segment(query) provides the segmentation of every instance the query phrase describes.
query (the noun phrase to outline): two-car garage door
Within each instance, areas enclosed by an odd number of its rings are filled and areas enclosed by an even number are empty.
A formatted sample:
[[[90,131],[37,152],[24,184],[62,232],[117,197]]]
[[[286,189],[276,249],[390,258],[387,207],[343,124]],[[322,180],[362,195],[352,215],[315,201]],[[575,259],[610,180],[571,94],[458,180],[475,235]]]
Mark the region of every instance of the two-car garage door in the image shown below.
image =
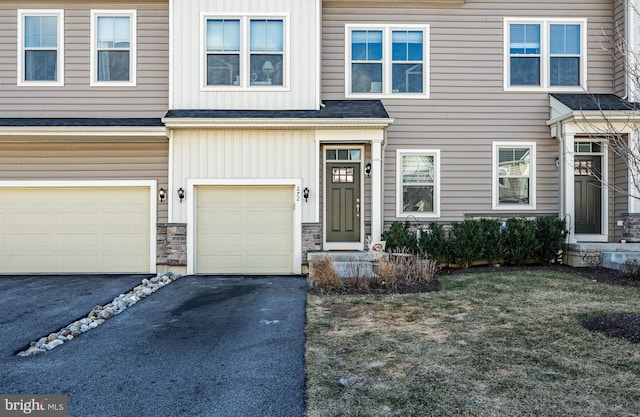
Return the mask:
[[[0,187],[0,273],[95,273],[105,272],[149,273],[151,268],[151,210],[150,187],[122,186],[106,187]]]
[[[195,211],[196,216],[195,223],[195,272],[200,273],[271,274],[288,274],[293,272],[294,234],[294,221],[293,186],[268,186],[196,186]]]

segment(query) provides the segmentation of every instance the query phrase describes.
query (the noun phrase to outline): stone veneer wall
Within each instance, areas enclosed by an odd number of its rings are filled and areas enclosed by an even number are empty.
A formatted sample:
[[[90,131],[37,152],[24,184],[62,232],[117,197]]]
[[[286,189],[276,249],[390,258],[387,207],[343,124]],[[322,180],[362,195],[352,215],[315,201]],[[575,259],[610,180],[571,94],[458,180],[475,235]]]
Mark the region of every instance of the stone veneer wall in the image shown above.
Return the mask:
[[[186,241],[187,225],[183,223],[159,223],[157,226],[157,256],[156,265],[181,266],[187,266],[187,245]]]
[[[630,243],[640,242],[640,214],[625,214],[624,221],[623,239]]]
[[[322,227],[320,223],[316,223],[312,224],[302,224],[302,263],[305,264],[308,262],[307,255],[308,252],[314,252],[322,250]]]

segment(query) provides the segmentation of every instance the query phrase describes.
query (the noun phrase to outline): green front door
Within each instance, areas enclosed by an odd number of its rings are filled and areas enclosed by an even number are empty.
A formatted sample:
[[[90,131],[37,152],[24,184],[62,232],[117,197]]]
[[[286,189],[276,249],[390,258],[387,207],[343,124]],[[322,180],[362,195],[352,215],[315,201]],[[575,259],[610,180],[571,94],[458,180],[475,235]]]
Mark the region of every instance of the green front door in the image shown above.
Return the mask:
[[[345,162],[326,162],[326,193],[327,225],[326,229],[327,235],[327,242],[360,242],[360,213],[362,206],[360,191],[360,164]]]
[[[601,156],[595,155],[576,155],[574,162],[574,175],[575,233],[582,234],[598,234],[602,233],[601,226],[602,207],[601,182]]]

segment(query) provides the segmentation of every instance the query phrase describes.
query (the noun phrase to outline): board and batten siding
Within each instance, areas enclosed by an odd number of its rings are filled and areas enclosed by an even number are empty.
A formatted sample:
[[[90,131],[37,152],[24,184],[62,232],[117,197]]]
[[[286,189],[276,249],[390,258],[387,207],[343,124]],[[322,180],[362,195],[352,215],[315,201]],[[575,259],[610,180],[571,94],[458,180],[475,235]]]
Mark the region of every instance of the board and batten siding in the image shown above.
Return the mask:
[[[177,189],[181,187],[187,190],[187,179],[244,180],[250,185],[251,180],[282,179],[300,179],[302,188],[308,187],[310,191],[310,199],[302,204],[302,222],[317,222],[317,210],[319,194],[316,166],[318,159],[314,130],[173,130],[172,135],[172,188]],[[181,204],[174,202],[171,221],[181,223],[187,222],[186,204]]]
[[[64,2],[32,2],[2,1],[0,5],[0,117],[163,117],[168,107],[169,51],[168,1],[152,1],[130,2],[119,1],[107,2],[68,1]],[[64,85],[57,87],[17,86],[17,9],[64,9],[64,52],[65,56]],[[92,9],[137,10],[137,74],[135,86],[125,87],[90,86],[90,26]]]
[[[218,0],[182,0],[173,2],[172,19],[172,27],[177,28],[173,33],[171,102],[170,109],[239,109],[243,110],[254,109],[319,109],[318,87],[319,83],[318,40],[319,11],[318,0],[279,0],[275,1],[253,0],[238,1]],[[260,88],[256,86],[239,89],[204,89],[202,75],[206,65],[204,54],[202,27],[204,20],[204,16],[257,16],[285,16],[289,28],[288,37],[285,41],[285,77],[289,82],[283,87]]]
[[[72,180],[84,181],[97,180],[156,180],[158,188],[167,189],[168,153],[168,143],[48,143],[0,143],[0,181],[39,181]],[[158,222],[167,222],[167,203],[158,203]]]
[[[557,139],[551,137],[546,122],[550,117],[548,92],[505,92],[503,76],[503,30],[505,17],[586,18],[588,30],[588,88],[590,92],[613,92],[613,67],[609,52],[602,50],[603,34],[612,35],[612,0],[578,1],[507,2],[492,0],[473,0],[463,5],[439,4],[423,5],[392,3],[373,3],[325,2],[323,9],[323,64],[322,83],[323,99],[342,99],[345,95],[345,23],[409,24],[416,23],[430,25],[430,98],[421,100],[382,99],[389,114],[396,121],[387,129],[387,144],[384,156],[384,217],[387,222],[396,220],[396,149],[439,149],[441,153],[441,216],[438,221],[461,221],[467,213],[501,213],[492,209],[492,143],[496,141],[537,142],[537,213],[555,213],[559,212],[560,190],[559,172],[555,165],[558,149]]]

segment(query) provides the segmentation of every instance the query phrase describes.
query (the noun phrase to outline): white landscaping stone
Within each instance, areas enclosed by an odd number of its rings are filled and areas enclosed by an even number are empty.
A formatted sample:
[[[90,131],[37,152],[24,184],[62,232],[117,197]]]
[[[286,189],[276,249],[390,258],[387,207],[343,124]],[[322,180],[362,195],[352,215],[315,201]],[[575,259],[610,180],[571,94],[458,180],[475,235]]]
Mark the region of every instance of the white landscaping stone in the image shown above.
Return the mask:
[[[58,331],[41,338],[37,341],[31,342],[28,348],[16,355],[23,357],[35,355],[52,349],[93,328],[97,327],[108,319],[137,303],[140,299],[150,295],[154,292],[179,278],[171,273],[158,273],[157,276],[150,279],[143,279],[142,284],[135,287],[127,293],[121,294],[111,302],[103,306],[95,306],[85,317],[70,324],[62,328]]]

